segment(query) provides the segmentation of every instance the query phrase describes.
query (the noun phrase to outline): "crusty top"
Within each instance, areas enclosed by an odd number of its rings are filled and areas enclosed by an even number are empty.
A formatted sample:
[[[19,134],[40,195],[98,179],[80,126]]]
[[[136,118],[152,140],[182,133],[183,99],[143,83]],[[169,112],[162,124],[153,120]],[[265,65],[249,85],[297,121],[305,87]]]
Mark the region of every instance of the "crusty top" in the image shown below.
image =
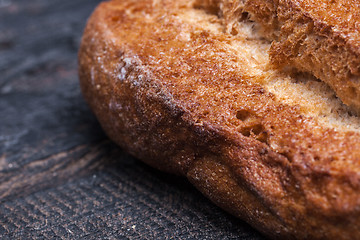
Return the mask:
[[[249,13],[251,19],[262,25],[263,35],[272,41],[270,55],[273,66],[284,69],[292,67],[299,71],[309,72],[329,85],[344,103],[360,114],[360,2],[356,0],[325,0],[321,1],[305,0],[223,0],[197,0],[197,5],[206,7],[224,18],[228,25],[228,31],[233,33],[239,21],[247,20],[245,13]]]
[[[356,0],[324,0],[320,1],[302,0],[293,0],[293,3],[299,7],[305,12],[312,18],[324,23],[328,26],[332,27],[333,31],[336,32],[343,37],[347,41],[351,42],[350,45],[354,47],[354,51],[360,52],[360,37],[359,33],[360,29],[360,1]]]
[[[259,230],[272,237],[317,239],[324,238],[352,239],[360,236],[360,136],[359,132],[333,128],[301,110],[301,106],[287,104],[281,101],[276,92],[270,92],[262,85],[264,76],[249,74],[253,68],[251,57],[243,55],[233,44],[245,44],[234,35],[226,33],[217,16],[193,6],[192,1],[150,0],[120,0],[102,3],[91,17],[85,31],[79,55],[81,87],[86,98],[107,134],[117,143],[139,158],[157,168],[186,176],[206,195],[217,204],[236,215],[245,219]]]

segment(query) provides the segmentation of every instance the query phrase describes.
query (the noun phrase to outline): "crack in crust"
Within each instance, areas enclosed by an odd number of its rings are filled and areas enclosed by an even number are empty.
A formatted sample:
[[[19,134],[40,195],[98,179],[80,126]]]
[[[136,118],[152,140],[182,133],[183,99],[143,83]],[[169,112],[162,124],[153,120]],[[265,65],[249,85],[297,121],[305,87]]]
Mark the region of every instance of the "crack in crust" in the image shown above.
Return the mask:
[[[235,33],[239,21],[244,21],[244,13],[249,14],[251,19],[262,25],[260,34],[272,41],[270,56],[273,66],[282,69],[292,67],[299,71],[308,72],[325,82],[334,90],[339,98],[356,112],[360,111],[360,29],[360,2],[350,0],[320,1],[304,0],[306,1],[293,0],[222,0],[218,1],[212,0],[197,0],[197,5],[215,12],[226,21],[228,32]]]

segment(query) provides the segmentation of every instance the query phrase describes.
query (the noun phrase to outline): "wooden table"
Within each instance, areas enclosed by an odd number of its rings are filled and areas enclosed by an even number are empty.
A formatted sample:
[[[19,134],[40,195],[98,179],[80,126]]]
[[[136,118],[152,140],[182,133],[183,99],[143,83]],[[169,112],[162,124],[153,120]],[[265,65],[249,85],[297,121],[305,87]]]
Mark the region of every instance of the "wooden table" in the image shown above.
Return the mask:
[[[240,220],[236,219],[215,206],[205,198],[185,180],[154,170],[128,155],[110,141],[105,135],[83,99],[78,85],[77,68],[77,51],[86,19],[100,0],[0,0],[0,202],[0,239],[58,238],[63,239],[120,239],[124,238],[139,239],[264,239],[256,231]]]

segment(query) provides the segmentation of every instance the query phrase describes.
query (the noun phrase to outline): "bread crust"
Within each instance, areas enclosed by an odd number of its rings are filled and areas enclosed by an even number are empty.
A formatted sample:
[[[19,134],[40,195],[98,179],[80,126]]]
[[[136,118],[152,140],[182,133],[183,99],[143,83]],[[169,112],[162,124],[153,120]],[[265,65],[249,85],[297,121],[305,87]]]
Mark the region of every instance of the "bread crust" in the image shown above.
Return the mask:
[[[192,2],[136,0],[102,2],[89,20],[85,30],[79,54],[79,71],[81,87],[84,95],[106,133],[123,148],[148,164],[158,169],[187,177],[199,190],[215,203],[229,212],[243,219],[268,236],[275,239],[360,239],[360,136],[358,132],[336,130],[324,126],[315,119],[301,114],[297,106],[290,106],[278,101],[259,84],[254,82],[239,66],[245,64],[227,44],[233,36],[222,33],[217,34],[202,28],[201,23],[193,25],[179,17],[179,13],[193,8]],[[199,10],[190,10],[199,14],[199,22],[212,20]]]
[[[279,0],[281,1],[273,1],[276,8],[276,15],[272,13],[272,17],[276,17],[278,25],[274,31],[279,31],[279,37],[273,43],[270,53],[271,58],[274,65],[281,68],[290,65],[301,71],[309,72],[330,85],[335,91],[340,99],[359,113],[360,107],[360,40],[359,36],[360,28],[360,2],[351,0],[319,1]],[[253,14],[257,15],[256,10]]]
[[[282,69],[292,67],[298,71],[309,72],[329,85],[343,102],[360,114],[360,2],[356,0],[341,0],[327,1],[299,0],[223,0],[216,1],[197,0],[197,4],[212,9],[223,17],[227,23],[230,30],[237,21],[242,21],[244,12],[250,13],[251,19],[263,25],[264,34],[272,43],[270,55],[273,66]]]

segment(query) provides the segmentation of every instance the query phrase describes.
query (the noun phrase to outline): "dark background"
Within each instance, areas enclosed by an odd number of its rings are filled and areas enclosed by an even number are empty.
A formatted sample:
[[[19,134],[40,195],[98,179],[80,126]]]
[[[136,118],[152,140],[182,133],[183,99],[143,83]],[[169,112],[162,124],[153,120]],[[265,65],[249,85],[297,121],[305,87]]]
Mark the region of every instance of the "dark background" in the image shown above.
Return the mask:
[[[205,198],[184,179],[156,171],[128,155],[110,141],[104,134],[82,97],[78,83],[77,68],[77,53],[85,21],[100,0],[0,0],[0,239],[50,238],[71,239],[120,239],[124,238],[139,239],[263,239],[260,235],[245,223],[224,212]]]

